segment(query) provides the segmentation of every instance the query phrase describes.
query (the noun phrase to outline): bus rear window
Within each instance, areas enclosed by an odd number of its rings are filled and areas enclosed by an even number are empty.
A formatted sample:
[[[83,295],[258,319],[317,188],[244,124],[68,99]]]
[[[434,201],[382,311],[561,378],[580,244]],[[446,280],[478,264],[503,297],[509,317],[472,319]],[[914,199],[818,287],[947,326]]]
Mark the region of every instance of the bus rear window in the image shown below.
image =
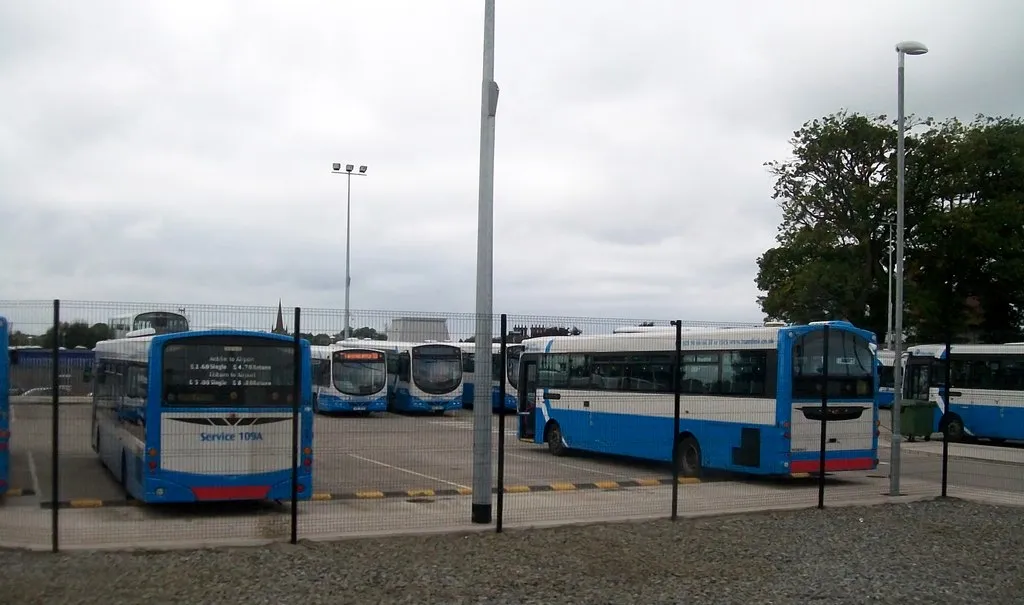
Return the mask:
[[[170,407],[258,407],[291,406],[293,401],[294,363],[294,345],[251,337],[232,337],[214,336],[173,341],[165,345],[163,352],[162,381],[163,404]]]
[[[826,345],[824,329],[817,329],[795,339],[792,354],[793,373],[792,378],[792,398],[816,398],[822,395],[822,380],[827,371],[827,393],[829,397],[850,398],[871,398],[874,393],[875,357],[868,340],[856,334],[836,329],[830,330],[827,345],[828,356],[827,365],[824,356]]]

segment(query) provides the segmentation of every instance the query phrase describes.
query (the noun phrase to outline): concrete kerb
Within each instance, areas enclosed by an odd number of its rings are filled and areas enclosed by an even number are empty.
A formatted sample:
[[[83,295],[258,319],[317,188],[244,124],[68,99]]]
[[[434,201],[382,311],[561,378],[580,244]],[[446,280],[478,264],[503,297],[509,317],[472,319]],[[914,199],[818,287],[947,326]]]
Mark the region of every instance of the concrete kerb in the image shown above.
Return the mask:
[[[350,500],[406,499],[463,496],[473,495],[471,488],[450,488],[446,489],[374,490],[363,490],[339,493],[321,492],[314,493],[310,500],[314,502],[322,502]],[[534,485],[513,485],[505,487],[504,493],[509,494],[598,490],[614,490],[672,485],[672,479],[653,478],[624,481],[601,481],[590,483],[568,483],[564,482]],[[132,499],[104,500],[83,498],[60,501],[57,506],[64,509],[135,506],[142,504]],[[685,485],[701,483],[701,479],[691,478],[679,478],[680,485]],[[51,509],[54,505],[49,500],[40,504],[43,509]],[[496,487],[491,493],[497,493]]]
[[[594,491],[606,491],[639,489],[672,485],[672,478],[640,478],[631,480],[584,482],[554,482],[545,484],[525,485],[508,485],[504,487],[504,494]],[[359,490],[351,492],[315,492],[310,499],[313,502],[324,502],[358,500],[423,499],[446,497],[471,496],[472,488],[446,488],[442,489],[375,490]],[[58,506],[62,509],[138,506],[142,503],[132,499],[121,499],[105,500],[86,498],[59,501]],[[695,485],[705,483],[719,483],[737,481],[738,477],[710,477],[706,478],[680,477],[678,481],[680,485]],[[816,476],[808,473],[802,473],[781,478],[785,481],[809,479]],[[51,509],[54,504],[50,501],[44,501],[39,504],[43,509]],[[744,477],[748,482],[757,478]],[[491,491],[497,495],[497,487]]]

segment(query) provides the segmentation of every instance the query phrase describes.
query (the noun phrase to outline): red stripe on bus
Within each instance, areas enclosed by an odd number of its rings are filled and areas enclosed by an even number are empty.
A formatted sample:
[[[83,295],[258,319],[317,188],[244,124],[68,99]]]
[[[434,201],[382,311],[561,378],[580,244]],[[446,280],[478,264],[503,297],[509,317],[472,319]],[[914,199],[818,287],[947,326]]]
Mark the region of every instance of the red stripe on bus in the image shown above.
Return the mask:
[[[848,459],[826,459],[825,464],[825,472],[832,472],[862,470],[873,470],[877,464],[873,458],[850,458]],[[800,473],[817,472],[820,468],[820,460],[799,460],[790,462],[790,471],[793,473]]]
[[[193,487],[192,491],[197,500],[205,501],[210,500],[256,500],[265,499],[270,490],[270,486],[234,486],[230,487]]]

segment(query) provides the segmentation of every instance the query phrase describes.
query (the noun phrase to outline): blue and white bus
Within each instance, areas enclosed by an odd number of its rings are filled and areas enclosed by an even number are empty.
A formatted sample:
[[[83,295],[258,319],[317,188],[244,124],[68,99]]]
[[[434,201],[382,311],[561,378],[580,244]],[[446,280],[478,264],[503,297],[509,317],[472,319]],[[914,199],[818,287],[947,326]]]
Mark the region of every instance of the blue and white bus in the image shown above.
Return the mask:
[[[894,398],[894,374],[895,352],[890,349],[881,349],[876,352],[878,364],[878,392],[876,401],[879,408],[884,409],[891,409]]]
[[[368,345],[360,346],[335,344],[327,346],[311,346],[313,385],[313,408],[315,413],[354,413],[362,415],[387,411],[389,393],[386,354],[384,348],[374,348]]]
[[[11,435],[10,414],[10,390],[9,373],[11,363],[15,361],[17,354],[16,350],[9,349],[9,325],[6,319],[0,315],[0,347],[5,352],[0,361],[0,496],[4,495],[9,491],[10,471],[10,439]]]
[[[504,369],[506,377],[506,391],[504,399],[504,409],[509,412],[515,412],[517,408],[516,386],[518,379],[518,359],[522,352],[523,345],[506,343],[506,365]],[[463,409],[473,409],[474,385],[472,378],[475,366],[475,343],[458,343],[463,355]],[[501,343],[492,343],[492,368],[490,384],[492,411],[497,412],[501,409],[502,403],[500,396],[501,362],[500,357]]]
[[[463,373],[461,348],[453,344],[437,342],[404,342],[382,341],[371,346],[383,350],[388,357],[391,411],[410,413],[430,412],[440,416],[446,412],[460,409],[462,405]],[[348,339],[336,343],[345,346],[367,347],[366,341]]]
[[[130,496],[145,503],[161,503],[230,500],[283,500],[291,497],[294,363],[294,338],[265,332],[233,330],[207,330],[102,341],[96,344],[91,435],[93,449]],[[304,339],[300,343],[300,371],[298,496],[304,500],[312,496],[313,413],[310,403],[310,344]]]
[[[128,314],[111,318],[108,325],[111,331],[111,338],[123,338],[132,333],[140,333],[144,330],[153,330],[153,334],[158,335],[190,331],[190,323],[186,316],[180,311],[155,310],[146,312]]]
[[[908,348],[904,386],[904,399],[912,401],[927,401],[934,404],[934,432],[944,434],[952,441],[960,441],[965,438],[984,439],[999,443],[1008,440],[1024,440],[1024,343],[987,345],[951,344],[950,374],[952,386],[949,390],[949,413],[945,413],[947,392],[945,388],[946,362],[945,346],[940,344],[919,345]]]
[[[676,335],[665,331],[607,336],[528,338],[520,362],[519,399],[519,438],[547,446],[553,455],[563,455],[573,449],[676,463],[684,476],[699,476],[704,469],[771,475],[813,473],[819,470],[823,352],[828,327],[827,443],[825,471],[871,470],[877,467],[878,417],[874,403],[876,375],[873,335],[846,322],[835,321],[780,327],[686,330],[682,337],[680,434],[674,434],[673,364]]]

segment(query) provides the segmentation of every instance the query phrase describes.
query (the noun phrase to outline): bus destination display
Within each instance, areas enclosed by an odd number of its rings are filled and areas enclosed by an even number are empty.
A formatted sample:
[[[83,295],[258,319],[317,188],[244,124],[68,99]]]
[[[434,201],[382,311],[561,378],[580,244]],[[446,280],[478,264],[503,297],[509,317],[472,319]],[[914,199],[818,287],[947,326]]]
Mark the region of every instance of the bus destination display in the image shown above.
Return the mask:
[[[267,347],[219,347],[203,346],[193,348],[189,351],[187,370],[189,386],[231,387],[264,387],[275,386],[273,367],[267,358]]]

